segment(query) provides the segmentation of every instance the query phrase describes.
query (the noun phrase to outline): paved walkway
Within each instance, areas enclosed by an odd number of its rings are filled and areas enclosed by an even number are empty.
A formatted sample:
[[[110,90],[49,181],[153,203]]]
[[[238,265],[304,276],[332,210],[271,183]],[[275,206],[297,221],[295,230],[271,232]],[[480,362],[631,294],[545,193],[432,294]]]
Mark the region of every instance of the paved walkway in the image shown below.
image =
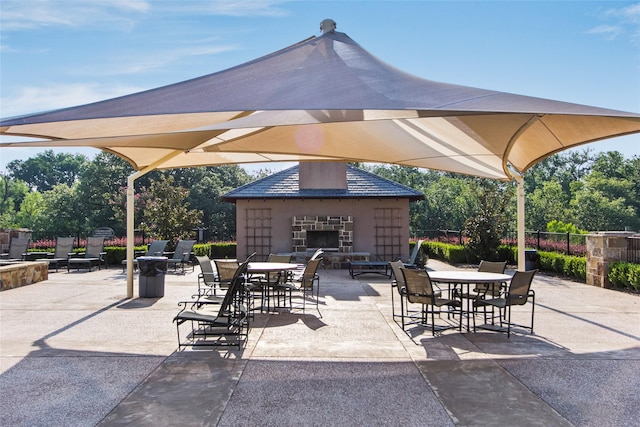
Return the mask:
[[[171,320],[177,309],[177,301],[189,298],[196,288],[196,273],[168,275],[165,298],[126,300],[126,283],[120,268],[105,271],[52,273],[48,281],[0,293],[0,425],[25,426],[163,425],[210,426],[308,425],[313,426],[459,425],[624,426],[640,425],[637,416],[640,405],[640,297],[540,275],[533,281],[537,296],[535,335],[518,331],[510,338],[494,332],[459,333],[451,329],[436,337],[417,326],[406,333],[392,320],[389,280],[379,275],[363,275],[352,281],[347,272],[321,270],[321,318],[310,308],[306,314],[257,314],[245,350],[189,350],[176,352],[176,332]],[[430,269],[453,268],[430,259]],[[528,312],[519,310],[516,316],[525,322]]]

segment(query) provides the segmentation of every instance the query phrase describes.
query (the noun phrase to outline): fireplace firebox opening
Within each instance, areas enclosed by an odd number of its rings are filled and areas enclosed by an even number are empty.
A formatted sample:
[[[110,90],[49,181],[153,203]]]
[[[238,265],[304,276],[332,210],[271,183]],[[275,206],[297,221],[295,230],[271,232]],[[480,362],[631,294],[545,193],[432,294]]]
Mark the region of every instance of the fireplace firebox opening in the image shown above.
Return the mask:
[[[324,248],[325,249],[337,249],[339,246],[339,232],[336,230],[307,230],[307,250],[312,249]]]

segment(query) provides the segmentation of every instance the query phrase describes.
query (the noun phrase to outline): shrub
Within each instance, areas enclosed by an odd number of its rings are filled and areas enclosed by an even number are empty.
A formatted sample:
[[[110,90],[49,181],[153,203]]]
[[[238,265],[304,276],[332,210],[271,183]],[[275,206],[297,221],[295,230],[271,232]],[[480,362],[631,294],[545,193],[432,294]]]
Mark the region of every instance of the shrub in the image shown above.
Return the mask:
[[[428,256],[435,259],[441,259],[453,264],[458,264],[467,262],[467,258],[465,248],[463,245],[456,245],[447,243],[435,242],[423,242],[423,249]]]
[[[586,258],[584,257],[561,254],[562,253],[538,251],[539,263],[538,268],[543,271],[549,271],[583,280],[586,280]]]
[[[235,242],[219,242],[215,243],[196,244],[193,248],[193,252],[195,256],[207,256],[212,259],[217,258],[236,258],[236,248],[237,246]],[[105,246],[106,258],[107,265],[120,265],[122,260],[126,259],[126,247],[122,246]],[[139,252],[143,252],[147,250],[147,245],[134,246],[134,251]],[[73,250],[75,253],[85,250],[83,248],[78,248]]]
[[[107,265],[121,265],[121,263],[126,257],[126,247],[118,246],[105,246],[103,251],[107,253],[106,254],[105,258]],[[136,251],[143,252],[147,250],[147,245],[141,245],[139,246],[134,246],[134,254]],[[85,248],[74,249],[74,252],[83,251]]]
[[[211,259],[224,259],[226,258],[233,259],[237,257],[237,244],[234,242],[218,242],[210,244],[210,253],[209,255]]]
[[[610,283],[617,287],[633,289],[640,291],[640,265],[624,262],[615,262],[610,264],[609,268],[608,279]]]
[[[498,248],[498,260],[507,261],[508,264],[513,265],[517,263],[517,247],[505,245],[500,245]]]

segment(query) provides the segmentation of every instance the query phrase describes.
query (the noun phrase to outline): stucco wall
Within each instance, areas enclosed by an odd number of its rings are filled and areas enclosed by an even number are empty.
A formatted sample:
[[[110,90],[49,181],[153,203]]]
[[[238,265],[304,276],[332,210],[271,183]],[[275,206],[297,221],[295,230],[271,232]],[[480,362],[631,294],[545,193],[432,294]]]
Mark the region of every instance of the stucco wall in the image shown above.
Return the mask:
[[[271,209],[272,217],[272,246],[271,253],[292,252],[292,236],[291,225],[293,216],[310,215],[337,215],[353,217],[354,227],[354,237],[353,248],[354,252],[368,252],[376,255],[374,220],[374,209],[379,208],[398,208],[400,212],[400,242],[406,242],[406,246],[401,244],[402,258],[409,258],[409,199],[346,199],[342,200],[332,199],[299,199],[275,200],[267,199],[265,200],[238,200],[236,208],[237,212],[237,255],[240,260],[247,256],[246,243],[246,209]]]

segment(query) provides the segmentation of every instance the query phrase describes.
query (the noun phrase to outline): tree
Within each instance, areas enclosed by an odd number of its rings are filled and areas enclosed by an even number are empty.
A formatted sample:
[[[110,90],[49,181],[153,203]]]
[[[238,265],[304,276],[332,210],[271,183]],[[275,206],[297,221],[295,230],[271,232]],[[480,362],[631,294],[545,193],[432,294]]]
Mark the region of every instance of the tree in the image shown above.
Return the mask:
[[[7,228],[22,226],[17,222],[16,215],[22,201],[25,198],[29,191],[27,184],[22,181],[14,179],[1,173],[0,176],[0,228]]]
[[[526,194],[526,228],[530,230],[545,230],[547,225],[550,221],[557,220],[566,221],[569,217],[569,198],[558,181],[552,180],[543,183],[541,188],[537,188],[530,194]]]
[[[470,179],[465,178],[446,176],[442,176],[423,190],[425,197],[425,201],[416,203],[416,209],[419,213],[415,219],[415,221],[423,226],[423,229],[442,229],[461,230],[465,222],[473,213],[473,206],[476,201],[476,196],[473,192],[473,186]]]
[[[32,230],[36,229],[42,220],[42,218],[46,213],[44,209],[43,196],[40,192],[34,191],[27,194],[20,206],[20,209],[16,216],[17,223],[20,224],[20,227],[28,228]]]
[[[472,185],[477,195],[476,213],[464,223],[464,233],[468,238],[467,245],[472,256],[482,260],[497,260],[497,250],[509,226],[510,220],[509,208],[514,202],[515,188],[509,183],[501,183],[494,181],[477,179]]]
[[[575,222],[579,228],[591,231],[614,230],[623,230],[628,226],[637,230],[640,225],[640,221],[636,212],[633,207],[627,205],[623,198],[614,199],[610,199],[598,190],[587,186],[577,192],[576,197],[570,202],[576,219]]]
[[[78,187],[79,207],[86,215],[88,228],[93,229],[103,226],[107,226],[113,229],[116,235],[124,235],[126,230],[126,221],[124,217],[118,215],[118,210],[124,210],[126,198],[121,198],[122,203],[120,207],[113,203],[115,193],[127,185],[127,178],[134,170],[127,162],[112,154],[101,151],[92,161],[88,162],[80,175]]]
[[[52,236],[74,236],[80,233],[86,232],[86,226],[87,222],[85,213],[78,208],[79,202],[78,198],[77,185],[71,186],[64,184],[58,184],[48,191],[42,193],[42,203],[43,213],[39,218],[38,224],[34,227],[38,231],[45,232]]]
[[[193,235],[193,228],[199,226],[203,212],[189,209],[189,205],[185,200],[189,192],[187,189],[174,185],[174,178],[169,176],[151,184],[150,191],[151,197],[148,201],[145,212],[145,219],[151,232],[155,233],[159,238],[171,240],[174,243],[180,239],[188,237]]]
[[[572,151],[548,157],[534,165],[525,175],[524,181],[525,187],[525,193],[531,193],[537,188],[541,188],[545,182],[554,181],[559,183],[563,191],[570,200],[571,196],[571,183],[580,180],[589,173],[593,160],[593,156],[590,150],[587,149],[583,151]]]
[[[50,190],[57,184],[64,184],[70,187],[77,182],[81,172],[86,165],[87,160],[86,156],[78,154],[73,155],[64,153],[55,154],[52,150],[47,150],[27,160],[14,160],[8,163],[7,168],[13,178],[21,180],[25,182],[32,188],[42,192]]]
[[[233,239],[236,233],[236,223],[235,204],[221,201],[221,196],[227,192],[251,181],[249,175],[241,168],[237,166],[220,166],[216,167],[202,168],[202,177],[190,187],[189,201],[192,208],[203,211],[203,224],[209,231],[209,235],[212,240],[228,240]]]

